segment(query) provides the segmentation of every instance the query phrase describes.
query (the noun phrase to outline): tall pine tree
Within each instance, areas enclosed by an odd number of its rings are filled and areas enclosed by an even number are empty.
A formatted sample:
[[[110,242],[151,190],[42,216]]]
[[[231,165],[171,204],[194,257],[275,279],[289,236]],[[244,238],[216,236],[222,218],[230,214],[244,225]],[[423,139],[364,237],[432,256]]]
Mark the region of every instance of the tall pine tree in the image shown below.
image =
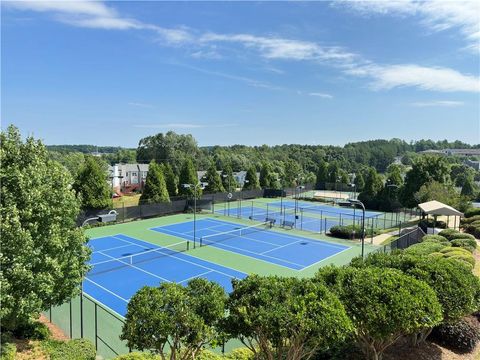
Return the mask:
[[[224,189],[229,192],[235,191],[236,185],[236,181],[234,177],[233,176],[233,172],[231,167],[230,164],[226,164],[222,172],[221,177]]]
[[[81,198],[82,202],[82,208],[87,209],[104,209],[112,206],[112,191],[109,182],[106,164],[101,163],[102,160],[86,154],[84,163],[80,169],[72,187]]]
[[[322,160],[323,161],[320,161],[316,175],[316,189],[323,190],[325,189],[325,185],[328,180],[328,163]]]
[[[245,190],[259,189],[260,187],[259,181],[257,175],[255,167],[251,166],[247,171],[243,188]]]
[[[205,175],[205,180],[207,184],[204,190],[212,193],[219,192],[224,192],[225,190],[222,183],[221,177],[218,173],[214,162],[211,162],[211,163]]]
[[[181,195],[194,196],[196,190],[192,186],[196,187],[197,198],[201,197],[202,193],[202,189],[198,185],[199,183],[196,170],[192,161],[191,158],[186,158],[182,166],[179,177],[179,194]],[[188,187],[184,186],[186,185],[191,185]]]
[[[140,204],[148,204],[166,202],[170,202],[169,194],[167,188],[162,169],[162,167],[153,160],[150,164],[143,192],[140,198]]]
[[[175,196],[177,195],[178,189],[177,182],[177,178],[173,170],[172,166],[168,163],[162,163],[161,165],[164,177],[168,192],[170,197]]]

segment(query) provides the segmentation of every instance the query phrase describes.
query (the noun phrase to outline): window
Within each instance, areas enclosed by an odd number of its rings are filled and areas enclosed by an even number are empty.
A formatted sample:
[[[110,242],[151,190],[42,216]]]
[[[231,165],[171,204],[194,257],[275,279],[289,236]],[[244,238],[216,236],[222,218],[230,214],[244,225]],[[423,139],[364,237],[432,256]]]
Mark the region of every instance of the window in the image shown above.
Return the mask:
[[[137,176],[137,172],[132,172],[132,176],[135,177]]]

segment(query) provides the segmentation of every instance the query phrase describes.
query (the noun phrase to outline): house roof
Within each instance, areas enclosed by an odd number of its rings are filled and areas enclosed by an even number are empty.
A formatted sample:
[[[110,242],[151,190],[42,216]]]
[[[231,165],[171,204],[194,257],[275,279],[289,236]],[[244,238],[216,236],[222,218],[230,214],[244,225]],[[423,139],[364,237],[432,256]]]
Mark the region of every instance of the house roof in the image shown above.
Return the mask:
[[[459,211],[448,205],[447,205],[435,200],[431,201],[419,204],[418,206],[424,213],[433,215],[456,216],[458,216],[463,217],[463,213]]]

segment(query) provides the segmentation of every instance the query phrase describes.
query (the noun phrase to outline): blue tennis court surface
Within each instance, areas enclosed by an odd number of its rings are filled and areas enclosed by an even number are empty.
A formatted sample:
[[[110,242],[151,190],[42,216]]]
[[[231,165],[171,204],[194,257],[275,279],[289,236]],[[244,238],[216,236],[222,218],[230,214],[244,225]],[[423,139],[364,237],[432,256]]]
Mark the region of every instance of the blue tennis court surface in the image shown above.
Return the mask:
[[[176,282],[184,285],[192,278],[201,277],[218,283],[228,292],[232,291],[231,282],[233,278],[244,278],[247,274],[222,266],[170,249],[161,247],[144,241],[120,234],[116,235],[98,238],[90,240],[89,245],[93,251],[90,264],[95,264],[84,280],[83,286],[86,293],[98,300],[122,316],[126,315],[126,308],[129,300],[142,286],[157,286],[163,282]]]
[[[330,216],[333,214],[337,215],[341,214],[345,216],[349,216],[353,218],[354,213],[356,218],[361,218],[362,214],[362,210],[357,208],[356,210],[350,207],[336,207],[328,205],[307,203],[300,201],[297,204],[297,208],[301,208],[305,212],[319,213],[323,213]],[[281,201],[268,203],[269,206],[279,207],[282,206],[288,209],[294,209],[296,205],[295,206],[295,201],[290,201]],[[365,217],[368,218],[377,217],[383,214],[379,212],[367,211],[365,213]]]
[[[223,209],[215,211],[217,213],[222,215],[265,222],[267,218],[271,219],[275,219],[276,225],[282,225],[284,221],[293,222],[296,229],[304,230],[319,233],[329,230],[332,226],[339,225],[338,220],[334,220],[324,217],[310,217],[303,213],[298,212],[298,219],[295,219],[295,215],[292,208],[284,212],[280,212],[280,207],[270,207],[268,211],[264,208],[245,206],[247,207],[237,208]]]
[[[339,244],[333,244],[322,241],[314,240],[294,235],[280,233],[259,228],[250,228],[244,229],[243,225],[228,222],[210,218],[205,218],[196,221],[196,236],[197,244],[201,237],[204,244],[264,261],[296,270],[301,270],[318,262],[350,248]],[[193,241],[193,221],[152,228],[151,230]],[[236,231],[242,231],[241,235]]]

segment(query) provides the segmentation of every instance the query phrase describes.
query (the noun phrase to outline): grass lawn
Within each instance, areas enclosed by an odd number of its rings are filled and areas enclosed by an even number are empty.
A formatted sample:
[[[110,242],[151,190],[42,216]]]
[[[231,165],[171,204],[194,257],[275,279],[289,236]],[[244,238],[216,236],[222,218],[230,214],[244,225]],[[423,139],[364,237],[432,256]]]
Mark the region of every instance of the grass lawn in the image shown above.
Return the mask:
[[[138,205],[141,194],[136,194],[134,195],[125,195],[121,197],[113,199],[113,207],[116,208],[128,207],[132,206],[136,206]]]

